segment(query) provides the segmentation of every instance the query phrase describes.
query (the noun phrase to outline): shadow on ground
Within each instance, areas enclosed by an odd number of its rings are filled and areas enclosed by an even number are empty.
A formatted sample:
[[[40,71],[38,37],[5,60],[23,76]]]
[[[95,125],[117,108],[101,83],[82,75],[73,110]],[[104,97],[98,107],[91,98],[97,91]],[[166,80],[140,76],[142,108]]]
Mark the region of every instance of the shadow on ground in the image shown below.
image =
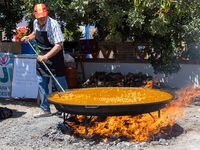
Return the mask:
[[[184,133],[184,130],[180,125],[176,124],[172,125],[174,126],[167,126],[162,128],[160,132],[150,137],[149,138],[148,142],[159,141],[162,139],[164,139],[166,142],[167,144],[167,140],[170,140],[179,136]],[[60,130],[59,134],[67,134],[73,136],[78,139],[81,140],[83,140],[94,141],[96,144],[102,141],[104,141],[105,137],[103,137],[99,135],[88,136],[87,133],[83,136],[82,136],[75,134],[74,133],[74,129],[70,126],[65,123],[61,123],[57,125],[57,130]],[[130,141],[133,140],[129,138],[124,136],[119,136],[121,137],[109,135],[107,138],[108,142],[115,141]],[[48,132],[47,136],[46,134],[45,136],[51,137],[53,136],[49,135],[50,134],[53,132]]]
[[[18,111],[14,109],[12,109],[13,113],[14,114],[10,117],[13,118],[18,118],[26,114],[26,112],[20,111]]]
[[[155,141],[156,141],[160,139],[163,139],[168,140],[174,138],[172,137],[177,137],[184,133],[184,129],[179,125],[178,124],[174,124],[171,128],[171,126],[167,126],[162,129],[158,134],[154,135],[152,139],[150,140]]]
[[[8,105],[18,105],[30,107],[34,107],[38,106],[38,103],[36,99],[6,99],[0,98],[0,105],[4,106],[5,104],[5,106]]]
[[[196,106],[200,106],[200,97],[197,97],[193,98],[192,104]]]
[[[25,113],[26,115],[26,112],[20,111],[13,109],[7,109],[11,111],[11,113],[8,117],[8,115],[4,118],[0,118],[0,122],[10,118],[18,118],[24,115]],[[5,108],[4,106],[3,110]],[[3,113],[2,111],[1,113]]]

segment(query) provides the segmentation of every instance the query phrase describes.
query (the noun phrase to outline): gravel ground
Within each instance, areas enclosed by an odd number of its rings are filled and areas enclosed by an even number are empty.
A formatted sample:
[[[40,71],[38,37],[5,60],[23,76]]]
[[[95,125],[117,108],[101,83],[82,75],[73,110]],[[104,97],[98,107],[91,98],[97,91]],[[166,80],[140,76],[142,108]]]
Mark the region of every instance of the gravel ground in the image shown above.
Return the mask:
[[[176,135],[168,139],[161,138],[157,141],[145,142],[140,143],[123,141],[117,140],[110,142],[98,142],[90,141],[76,138],[67,134],[62,134],[60,130],[57,129],[58,125],[62,123],[63,119],[57,116],[53,116],[44,118],[33,118],[33,114],[39,112],[40,108],[39,109],[35,100],[19,100],[8,100],[0,99],[0,107],[6,107],[12,109],[14,113],[12,117],[4,120],[0,120],[0,150],[19,150],[23,149],[30,150],[32,149],[37,150],[41,149],[44,150],[63,150],[61,149],[70,150],[135,150],[170,150],[199,150],[200,132],[200,99],[197,99],[185,109],[185,115],[181,119],[177,120],[173,128],[176,130]],[[55,112],[56,110],[52,104],[52,111]]]

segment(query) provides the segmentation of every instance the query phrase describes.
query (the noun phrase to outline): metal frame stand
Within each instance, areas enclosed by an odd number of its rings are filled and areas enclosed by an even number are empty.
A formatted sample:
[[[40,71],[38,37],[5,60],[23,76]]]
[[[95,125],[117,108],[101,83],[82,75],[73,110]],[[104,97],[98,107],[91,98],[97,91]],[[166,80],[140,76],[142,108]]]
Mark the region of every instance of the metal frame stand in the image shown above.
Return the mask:
[[[69,115],[67,112],[67,116],[65,112],[63,112],[63,123],[66,123],[66,119]]]
[[[84,138],[87,138],[85,139],[89,138],[88,133],[89,122],[93,116],[87,117],[89,116],[84,115],[85,117],[84,123],[85,129]],[[65,112],[63,112],[63,123],[67,124],[67,119],[69,115],[67,112],[67,116]],[[160,119],[161,114],[160,110],[158,110],[158,116]],[[154,116],[150,113],[152,112],[147,113],[155,120]]]
[[[158,112],[158,118],[160,118],[161,114],[159,109]],[[150,113],[152,112],[147,113],[155,120],[154,116]]]
[[[92,116],[88,117],[89,116],[84,115],[85,117],[84,122],[85,130],[84,137],[86,138],[90,138],[88,137],[88,133],[89,121],[91,120]],[[67,116],[65,112],[63,112],[63,123],[66,124],[67,124],[67,119],[69,115],[67,112]]]

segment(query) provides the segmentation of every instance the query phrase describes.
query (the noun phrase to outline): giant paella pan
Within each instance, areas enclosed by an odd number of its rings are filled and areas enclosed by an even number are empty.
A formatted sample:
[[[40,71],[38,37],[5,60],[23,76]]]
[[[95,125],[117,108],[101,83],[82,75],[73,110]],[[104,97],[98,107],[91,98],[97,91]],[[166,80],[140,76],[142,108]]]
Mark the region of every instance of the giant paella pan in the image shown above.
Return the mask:
[[[173,98],[173,94],[168,92],[156,89],[139,88],[131,87],[100,87],[96,88],[87,88],[67,90],[66,92],[55,92],[49,95],[48,96],[48,101],[55,105],[56,109],[62,112],[81,115],[88,115],[99,116],[103,115],[112,116],[131,115],[135,115],[157,111],[165,107]]]

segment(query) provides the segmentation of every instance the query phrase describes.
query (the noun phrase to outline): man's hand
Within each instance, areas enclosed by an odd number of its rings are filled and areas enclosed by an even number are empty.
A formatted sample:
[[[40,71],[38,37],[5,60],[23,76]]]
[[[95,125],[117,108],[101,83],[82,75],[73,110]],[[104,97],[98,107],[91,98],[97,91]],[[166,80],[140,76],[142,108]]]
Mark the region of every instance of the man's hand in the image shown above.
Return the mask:
[[[21,38],[21,41],[24,42],[28,42],[29,38],[30,40],[29,36],[23,36],[25,37]]]
[[[45,61],[43,62],[48,61],[48,59],[47,55],[38,55],[37,60],[40,62]]]
[[[22,39],[21,37],[21,41],[26,42],[28,42],[28,40],[34,40],[35,38],[35,33],[33,31],[32,33],[28,35],[23,37]]]

